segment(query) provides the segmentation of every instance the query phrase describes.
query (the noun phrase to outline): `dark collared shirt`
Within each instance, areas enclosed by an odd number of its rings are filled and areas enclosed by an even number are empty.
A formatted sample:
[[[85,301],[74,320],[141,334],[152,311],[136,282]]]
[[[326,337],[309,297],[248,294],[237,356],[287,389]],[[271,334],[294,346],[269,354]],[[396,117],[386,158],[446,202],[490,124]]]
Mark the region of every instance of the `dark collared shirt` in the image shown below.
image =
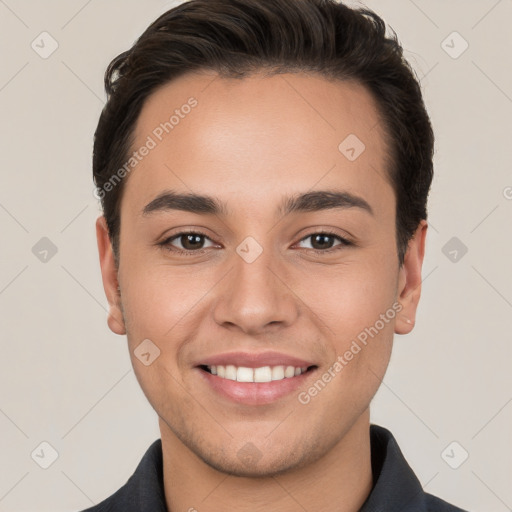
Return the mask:
[[[371,460],[374,484],[371,492],[359,512],[467,512],[423,491],[420,483],[405,459],[395,439],[389,430],[377,425],[371,424],[370,429],[371,451]],[[163,464],[161,438],[150,446],[133,474],[124,486],[111,496],[97,505],[81,512],[168,512],[166,506],[163,479]]]

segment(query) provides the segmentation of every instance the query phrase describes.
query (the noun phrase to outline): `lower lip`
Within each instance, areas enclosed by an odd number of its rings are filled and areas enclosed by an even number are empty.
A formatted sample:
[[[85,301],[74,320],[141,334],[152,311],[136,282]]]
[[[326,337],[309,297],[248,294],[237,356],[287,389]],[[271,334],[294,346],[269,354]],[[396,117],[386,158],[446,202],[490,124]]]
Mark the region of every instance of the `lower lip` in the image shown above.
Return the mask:
[[[315,370],[314,368],[296,376],[275,381],[261,383],[247,382],[240,382],[219,377],[208,372],[200,368],[197,368],[202,377],[213,390],[223,396],[233,401],[244,404],[253,405],[262,405],[271,403],[294,392],[299,388],[304,387],[305,382]]]

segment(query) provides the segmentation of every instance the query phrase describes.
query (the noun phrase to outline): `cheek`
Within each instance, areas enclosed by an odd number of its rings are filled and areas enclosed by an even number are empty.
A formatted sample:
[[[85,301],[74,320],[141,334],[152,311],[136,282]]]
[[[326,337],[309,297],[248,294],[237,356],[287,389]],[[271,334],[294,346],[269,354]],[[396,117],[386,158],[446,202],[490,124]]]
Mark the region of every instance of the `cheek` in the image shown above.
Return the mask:
[[[395,311],[392,307],[396,299],[398,270],[396,265],[376,261],[360,262],[353,261],[336,267],[319,269],[308,276],[308,283],[300,284],[308,305],[314,308],[315,312],[322,321],[329,337],[337,340],[336,346],[338,354],[342,350],[347,342],[354,338],[366,328],[372,327],[382,314],[388,313],[385,329],[378,322],[384,335],[393,330],[392,326]]]
[[[125,280],[129,283],[123,291],[123,305],[130,356],[139,382],[145,391],[156,397],[160,394],[162,389],[168,389],[170,394],[177,386],[176,381],[182,382],[182,377],[190,362],[187,358],[188,350],[187,345],[201,338],[201,331],[209,313],[208,302],[209,296],[217,281],[211,271],[207,273],[184,268],[174,269],[165,265],[159,264],[154,266],[138,267],[134,265],[130,270],[130,277]],[[158,357],[150,367],[145,367],[137,358],[138,348],[144,340],[150,340],[157,348]]]
[[[327,369],[331,368],[331,373],[336,375],[325,399],[332,400],[333,405],[340,404],[336,390],[343,390],[343,394],[363,407],[376,391],[387,367],[391,353],[395,318],[400,305],[396,301],[398,267],[392,259],[386,260],[376,257],[364,262],[352,262],[334,272],[330,268],[329,276],[316,274],[310,277],[312,286],[303,288],[308,291],[307,302],[314,305],[316,316],[328,342],[330,359]],[[314,282],[322,283],[322,287],[314,286]]]
[[[201,287],[191,286],[191,278],[178,275],[169,268],[159,265],[150,268],[149,264],[146,268],[133,266],[130,270],[130,275],[125,281],[130,283],[123,290],[123,305],[130,356],[136,377],[147,399],[159,414],[165,411],[171,416],[179,416],[183,383],[182,376],[182,349],[189,339],[193,339],[197,336],[198,322],[194,322],[194,307],[205,293]]]
[[[394,261],[372,261],[355,269],[356,265],[336,282],[329,280],[326,295],[331,297],[328,307],[331,311],[332,346],[335,354],[330,372],[336,375],[325,398],[335,410],[341,414],[348,401],[352,407],[362,412],[367,406],[379,387],[390,359],[394,332],[395,317],[400,306],[396,300],[396,284],[398,269]],[[346,398],[340,401],[340,395]]]
[[[153,266],[147,265],[134,265],[127,273],[127,286],[123,288],[123,305],[129,325],[132,331],[145,336],[153,335],[157,338],[164,338],[174,332],[174,327],[185,321],[188,315],[192,314],[196,305],[200,305],[201,299],[211,290],[214,283],[213,277],[195,270],[174,269],[170,266],[159,264]]]

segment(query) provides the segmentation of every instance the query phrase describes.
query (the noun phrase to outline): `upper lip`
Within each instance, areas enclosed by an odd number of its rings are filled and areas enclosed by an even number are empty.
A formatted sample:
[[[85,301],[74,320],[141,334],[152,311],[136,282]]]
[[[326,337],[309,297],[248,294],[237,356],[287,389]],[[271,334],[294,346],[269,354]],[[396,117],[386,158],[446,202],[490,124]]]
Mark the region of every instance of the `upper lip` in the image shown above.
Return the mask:
[[[213,355],[201,360],[197,366],[233,365],[239,367],[257,368],[267,366],[282,366],[307,367],[315,365],[311,362],[297,357],[282,353],[272,351],[260,352],[229,352]]]

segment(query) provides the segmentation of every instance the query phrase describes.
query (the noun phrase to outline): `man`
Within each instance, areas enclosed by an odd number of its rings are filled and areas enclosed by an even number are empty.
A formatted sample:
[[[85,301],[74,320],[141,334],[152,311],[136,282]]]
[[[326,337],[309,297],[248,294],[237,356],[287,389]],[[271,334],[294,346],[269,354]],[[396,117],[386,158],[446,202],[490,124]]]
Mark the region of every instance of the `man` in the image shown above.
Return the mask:
[[[368,10],[354,10],[332,0],[191,0],[165,13],[150,26],[131,49],[114,59],[105,73],[108,98],[95,135],[93,174],[104,213],[96,223],[103,284],[110,306],[108,325],[113,332],[127,336],[131,359],[139,383],[159,417],[161,440],[154,441],[126,486],[89,511],[365,511],[458,511],[462,510],[424,492],[389,430],[370,424],[369,405],[382,380],[390,358],[394,333],[405,334],[412,330],[421,289],[421,273],[427,227],[426,203],[432,176],[433,134],[418,84],[395,37],[386,37],[384,21]]]

